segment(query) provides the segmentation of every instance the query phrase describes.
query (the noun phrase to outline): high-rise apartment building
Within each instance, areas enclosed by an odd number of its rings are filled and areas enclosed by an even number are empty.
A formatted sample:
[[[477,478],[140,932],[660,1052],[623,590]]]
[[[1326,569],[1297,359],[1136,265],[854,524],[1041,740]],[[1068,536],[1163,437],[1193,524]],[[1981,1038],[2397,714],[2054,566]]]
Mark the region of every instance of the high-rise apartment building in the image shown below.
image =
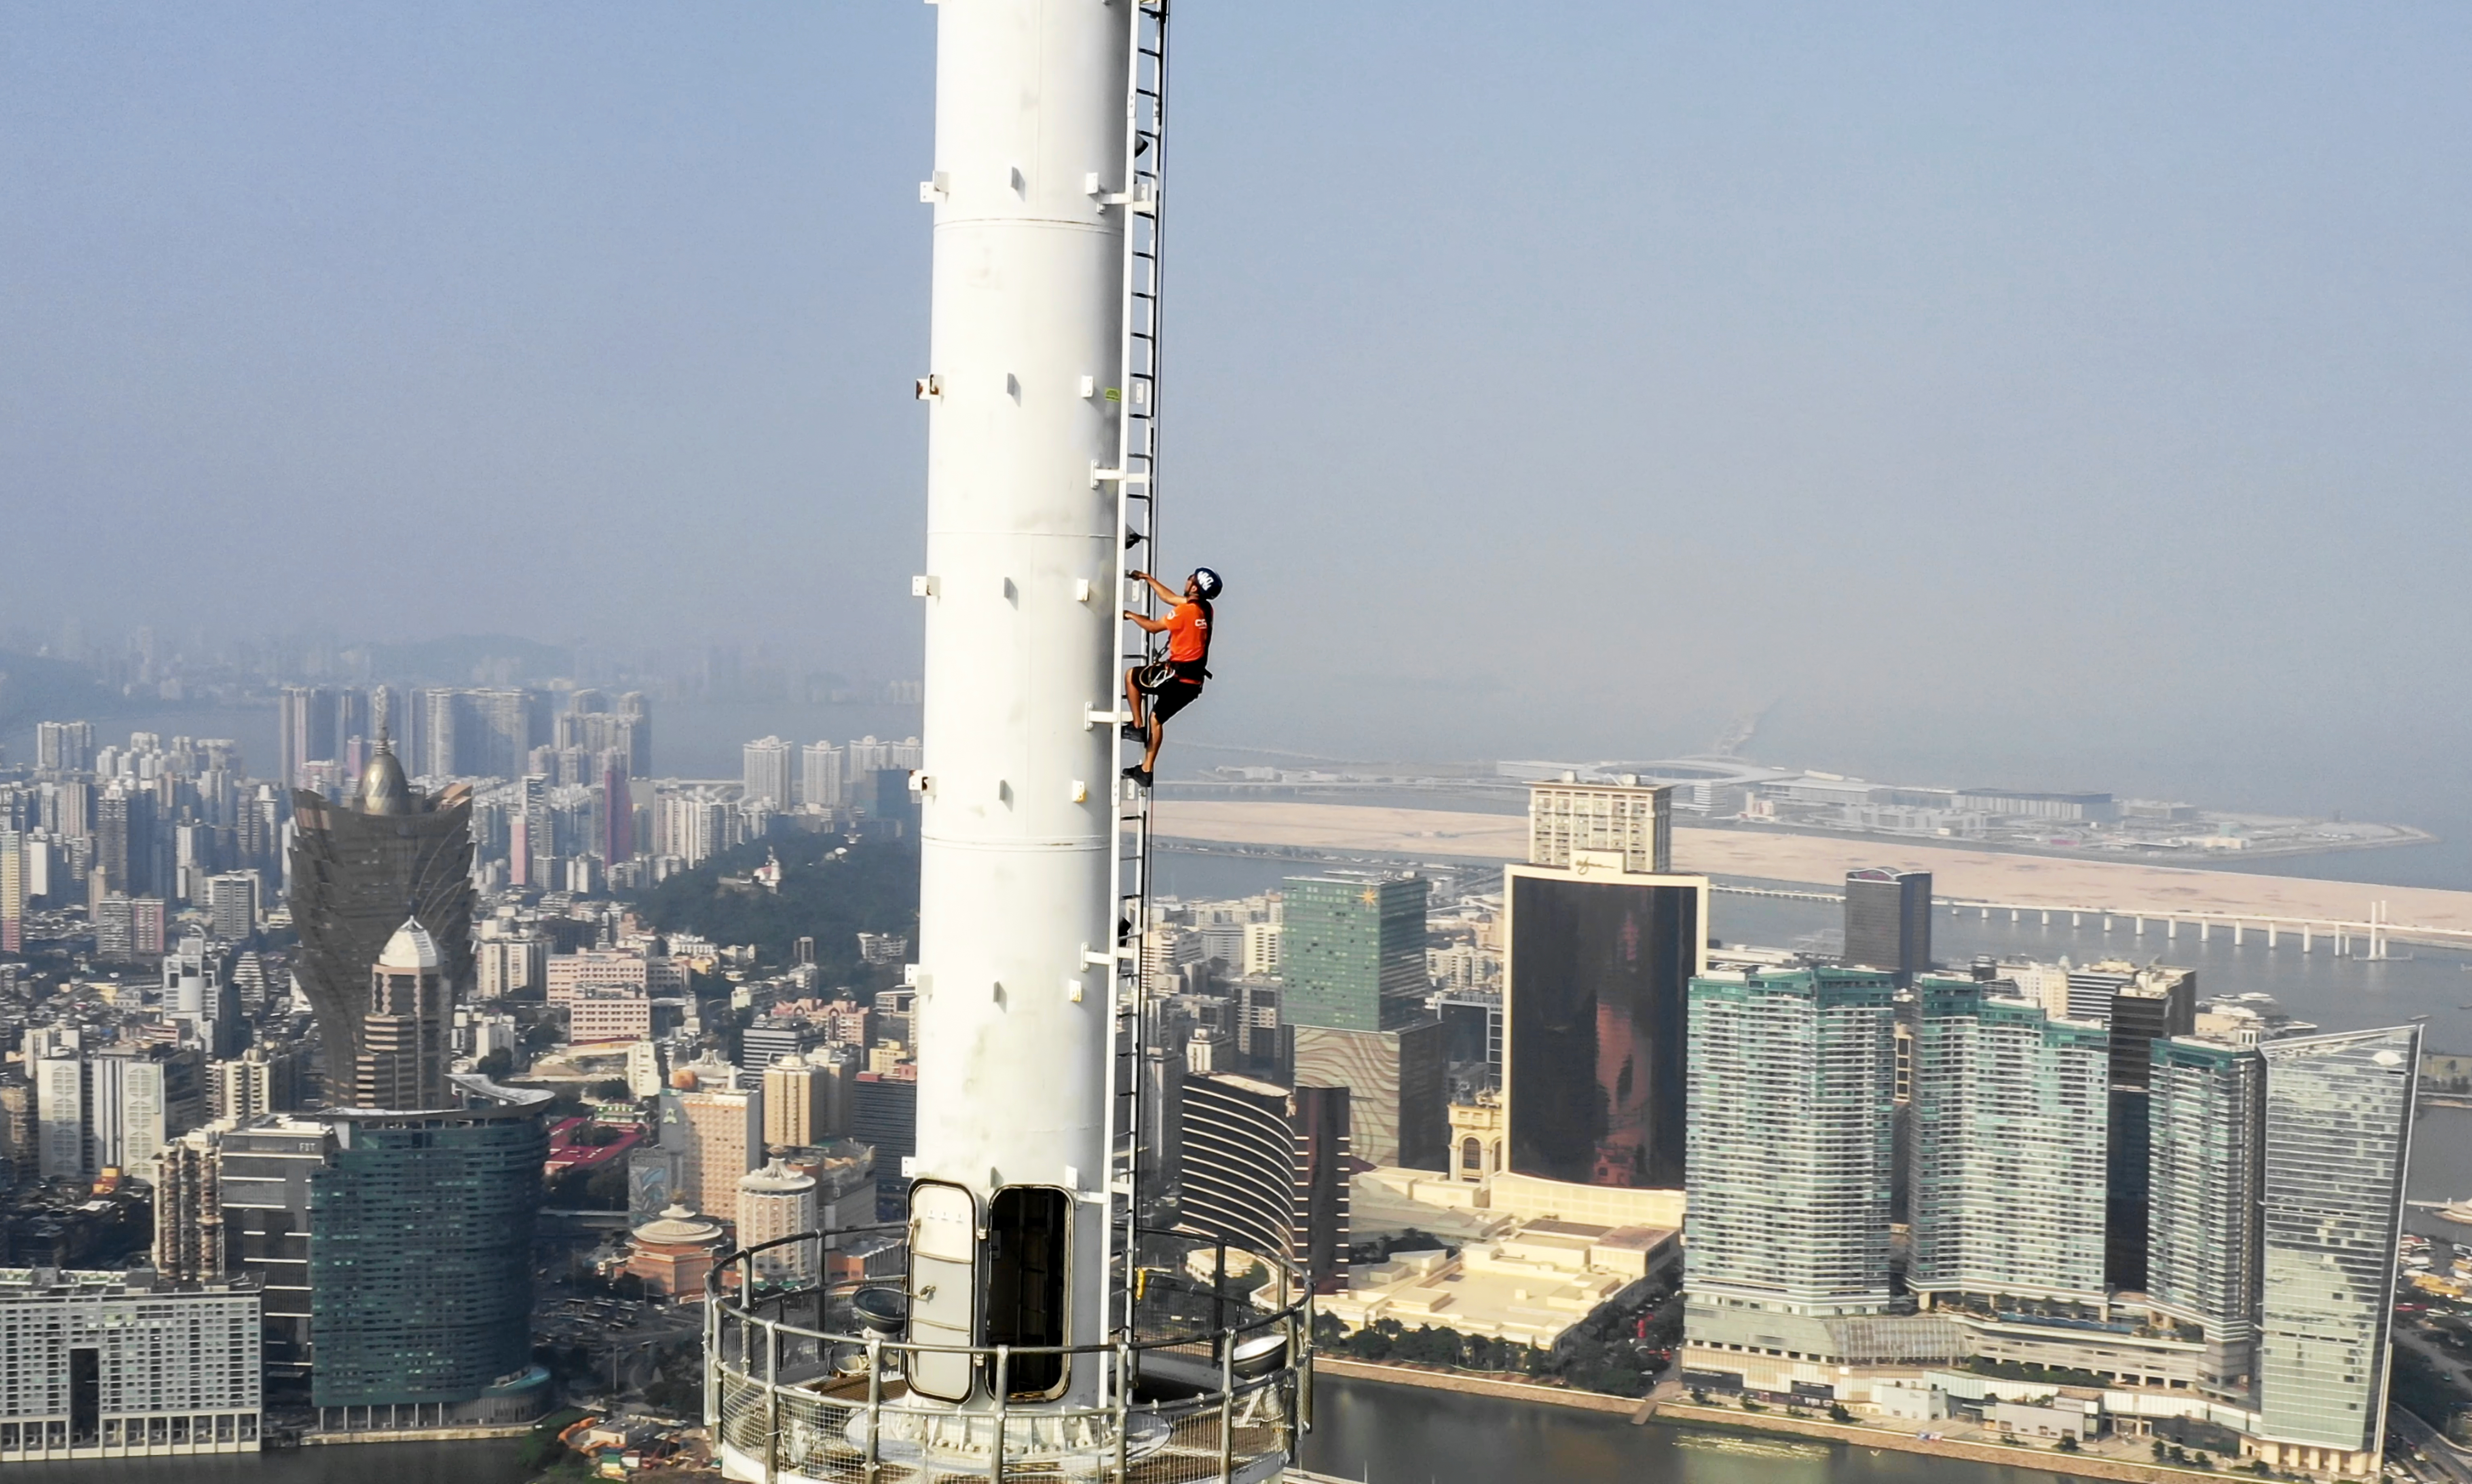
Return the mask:
[[[247,1278],[179,1285],[139,1272],[85,1272],[40,1267],[0,1272],[0,1464],[258,1451],[262,1415],[258,1295]]]
[[[1868,867],[1847,873],[1843,888],[1843,965],[1890,973],[1902,988],[1931,968],[1931,926],[1933,881],[1930,873]]]
[[[2272,1466],[2375,1475],[2381,1465],[2386,1419],[2391,1320],[2422,1028],[2416,1024],[2382,1029],[2270,1041],[2260,1048],[2266,1067],[2258,1451]]]
[[[1703,877],[1627,871],[1621,854],[1580,850],[1565,866],[1513,865],[1505,870],[1504,1095],[1511,1171],[1558,1181],[1630,1188],[1680,1189],[1684,1184],[1689,982],[1706,969],[1707,880]]]
[[[546,1378],[533,1376],[531,1359],[532,1242],[547,1141],[540,1116],[550,1095],[459,1076],[454,1090],[461,1106],[411,1111],[348,1110],[332,1116],[337,1147],[310,1179],[311,1395],[324,1427],[339,1430],[527,1421],[546,1404]]]
[[[775,735],[743,744],[742,794],[747,799],[765,799],[778,811],[787,812],[794,803],[793,781],[793,745]]]
[[[1687,1321],[1695,1343],[1741,1342],[1746,1323],[1766,1323],[1771,1313],[1823,1317],[1885,1312],[1889,1302],[1896,986],[1885,973],[1824,969],[1705,975],[1690,980],[1691,1070],[1685,1289]]]
[[[2149,1284],[2151,1135],[2151,1080],[2153,1046],[2172,1037],[2190,1035],[2195,1025],[2196,971],[2156,967],[2143,970],[2111,996],[2107,1010],[2110,1048],[2106,1260],[2107,1282],[2116,1289],[2144,1292]]]
[[[845,804],[844,755],[840,747],[819,741],[800,749],[800,783],[799,801],[812,810],[829,811]]]
[[[286,790],[305,787],[307,763],[333,760],[339,759],[335,724],[337,713],[335,689],[321,686],[287,686],[278,695],[278,739],[279,766],[277,781]]]
[[[1288,878],[1283,886],[1284,914],[1280,972],[1287,990],[1283,1010],[1290,1024],[1361,1031],[1393,1030],[1427,1018],[1426,923],[1429,884],[1421,876],[1336,870],[1323,876]]]
[[[329,1103],[348,1104],[359,1095],[355,1083],[368,1039],[367,1014],[372,971],[380,954],[409,916],[424,930],[438,952],[440,990],[448,1009],[472,979],[470,789],[458,784],[432,797],[413,789],[383,735],[350,801],[335,805],[306,790],[296,794],[290,897],[293,921],[302,942],[295,972],[310,1001],[323,1039]]]
[[[95,744],[93,724],[88,721],[41,721],[36,724],[36,768],[44,773],[53,774],[85,772],[93,766]]]
[[[1920,1009],[1914,1044],[1911,1287],[1927,1299],[1963,1295],[2101,1306],[2105,1300],[2108,1042],[2103,1027],[2050,1018],[2040,1005],[1999,997],[1975,980],[1924,976],[1914,982]]]
[[[2145,1291],[2152,1305],[2175,1319],[2199,1328],[2209,1351],[2199,1379],[2212,1397],[2245,1405],[2251,1394],[2262,1262],[2261,1203],[2264,1184],[2265,1063],[2259,1051],[2198,1040],[2166,1038],[2151,1044],[2148,1095],[2151,1134]]]
[[[209,876],[206,887],[206,904],[210,929],[215,939],[236,945],[248,943],[257,931],[261,883],[255,871],[232,871]]]
[[[25,834],[17,829],[0,829],[0,954],[15,954],[23,952],[23,930],[29,896],[26,880]]]
[[[216,1282],[226,1275],[226,1250],[221,1212],[216,1150],[210,1135],[194,1130],[158,1149],[153,1168],[154,1219],[154,1264],[159,1275],[176,1283]]]
[[[1672,788],[1638,784],[1635,775],[1618,783],[1542,782],[1530,785],[1530,864],[1559,867],[1571,865],[1576,852],[1620,855],[1622,871],[1660,875],[1671,871]]]

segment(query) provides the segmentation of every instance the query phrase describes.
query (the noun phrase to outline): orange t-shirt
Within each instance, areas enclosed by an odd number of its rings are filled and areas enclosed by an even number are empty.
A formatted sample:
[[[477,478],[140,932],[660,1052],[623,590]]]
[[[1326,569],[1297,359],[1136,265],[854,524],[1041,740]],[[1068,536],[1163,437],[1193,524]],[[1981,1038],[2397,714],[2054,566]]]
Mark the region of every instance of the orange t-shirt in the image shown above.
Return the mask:
[[[1207,648],[1209,617],[1200,603],[1186,601],[1178,605],[1169,617],[1170,643],[1167,656],[1171,661],[1189,662],[1203,660]]]

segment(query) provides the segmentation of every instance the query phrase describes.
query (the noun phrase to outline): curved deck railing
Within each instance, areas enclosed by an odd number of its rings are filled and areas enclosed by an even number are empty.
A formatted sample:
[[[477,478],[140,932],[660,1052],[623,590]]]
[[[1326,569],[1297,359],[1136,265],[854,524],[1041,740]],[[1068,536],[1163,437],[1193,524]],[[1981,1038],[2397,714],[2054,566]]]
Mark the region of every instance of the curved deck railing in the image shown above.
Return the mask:
[[[881,1235],[907,1237],[901,1222],[775,1239],[728,1254],[707,1278],[705,1419],[725,1475],[765,1484],[937,1484],[951,1480],[1037,1480],[1044,1484],[1261,1484],[1295,1464],[1297,1435],[1310,1426],[1311,1287],[1290,1261],[1188,1234],[1144,1231],[1114,1334],[1104,1343],[1059,1347],[924,1345],[868,1331],[851,1315],[850,1299],[863,1286],[901,1286],[902,1275],[831,1279],[826,1265],[851,1242]],[[1100,1366],[1095,1403],[1073,1404],[1013,1398],[1010,1384],[1023,1361],[1047,1370],[1058,1356],[1066,1367]],[[955,1405],[910,1393],[906,1379],[922,1357],[966,1357],[977,1401]]]

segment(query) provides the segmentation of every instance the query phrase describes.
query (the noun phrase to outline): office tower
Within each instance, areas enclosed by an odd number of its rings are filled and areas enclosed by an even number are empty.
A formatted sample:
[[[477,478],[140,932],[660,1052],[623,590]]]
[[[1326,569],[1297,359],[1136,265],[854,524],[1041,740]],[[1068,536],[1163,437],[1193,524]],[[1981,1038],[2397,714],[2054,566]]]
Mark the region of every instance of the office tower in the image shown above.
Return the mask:
[[[325,1166],[335,1148],[335,1135],[325,1123],[277,1115],[250,1118],[222,1133],[216,1145],[218,1205],[223,1218],[227,1269],[251,1276],[261,1287],[265,1359],[268,1374],[295,1378],[306,1375],[312,1357],[310,1254],[312,1177]]]
[[[327,1164],[310,1175],[311,1399],[324,1427],[335,1429],[525,1420],[546,1403],[545,1382],[533,1372],[530,1341],[532,1245],[547,1142],[540,1117],[548,1093],[497,1088],[476,1077],[458,1077],[458,1105],[405,1112],[347,1110],[331,1113],[337,1144]]]
[[[2153,1048],[2160,1042],[2194,1030],[2197,977],[2194,970],[2154,967],[2139,971],[2128,984],[2115,990],[2108,1004],[2109,1058],[2106,1271],[2109,1285],[2127,1292],[2147,1290],[2150,1241],[2151,1102],[2150,1088]]]
[[[1287,991],[1282,1011],[1290,1024],[1366,1031],[1396,1029],[1427,1018],[1422,1001],[1429,988],[1425,963],[1428,883],[1421,876],[1336,870],[1323,876],[1287,878],[1283,887],[1284,915],[1280,973]]]
[[[918,1113],[918,1087],[915,1080],[862,1071],[853,1075],[850,1136],[873,1148],[879,1189],[906,1190],[909,1177],[903,1173],[904,1163],[916,1154]]]
[[[665,1125],[675,1109],[687,1154],[687,1188],[678,1194],[701,1213],[724,1221],[735,1221],[738,1185],[743,1176],[762,1165],[765,1141],[764,1092],[762,1081],[716,1059],[706,1058],[672,1072],[672,1088],[663,1094]]]
[[[1867,868],[1847,873],[1843,889],[1843,965],[1891,973],[1902,989],[1931,968],[1931,921],[1933,886],[1931,873]]]
[[[1836,1320],[1888,1312],[1890,1295],[1890,1242],[1892,1215],[1895,986],[1884,973],[1825,969],[1708,974],[1690,981],[1690,1102],[1684,1294],[1687,1362],[1741,1370],[1740,1354],[1794,1351],[1804,1360],[1843,1362],[1866,1354]]]
[[[360,1042],[350,1063],[348,1106],[364,1109],[422,1109],[447,1104],[448,1025],[452,1018],[452,991],[444,977],[444,957],[437,942],[416,920],[406,920],[389,940],[370,971],[365,1009],[359,1019]],[[339,1073],[329,1068],[330,1090]]]
[[[213,936],[226,944],[245,944],[254,936],[259,913],[260,879],[254,871],[233,871],[210,876],[207,884],[207,912]]]
[[[0,954],[15,954],[23,952],[23,923],[27,908],[25,835],[17,829],[0,829]]]
[[[2190,1039],[2166,1038],[2151,1044],[2148,1098],[2150,1113],[2149,1230],[2144,1290],[2156,1309],[2200,1330],[2209,1352],[2199,1377],[2210,1394],[2224,1402],[2246,1402],[2251,1388],[2262,1259],[2260,1207],[2264,1180],[2265,1063],[2258,1051]]]
[[[800,801],[812,810],[829,812],[844,803],[843,753],[840,747],[819,741],[800,749]]]
[[[791,1014],[768,1014],[739,1032],[739,1060],[749,1066],[771,1066],[786,1056],[798,1056],[823,1045],[823,1028],[819,1022]]]
[[[791,1169],[776,1158],[740,1178],[734,1217],[737,1242],[744,1249],[818,1231],[818,1181],[811,1175]],[[817,1243],[791,1241],[756,1254],[752,1262],[759,1280],[786,1284],[811,1280],[816,1274]]]
[[[2271,1041],[2259,1048],[2266,1065],[2262,1299],[2260,1307],[2258,1453],[2271,1466],[2374,1475],[2382,1459],[2397,1253],[2423,1030],[2417,1025]]]
[[[1287,1255],[1319,1292],[1345,1286],[1349,1239],[1350,1091],[1344,1087],[1288,1089],[1237,1074],[1187,1074],[1180,1088],[1181,1151],[1178,1229],[1261,1253]]]
[[[216,1145],[204,1132],[192,1132],[165,1145],[156,1155],[153,1171],[154,1220],[154,1264],[158,1273],[174,1283],[215,1282],[225,1277],[226,1254],[220,1203]]]
[[[2050,1018],[2038,1004],[1994,997],[1978,981],[1925,976],[1915,980],[1920,1015],[1916,1027],[1912,1112],[1914,1146],[1910,1285],[1923,1297],[1970,1295],[2101,1306],[2105,1297],[2108,1043],[2103,1027]]]
[[[1622,871],[1638,874],[1671,873],[1671,787],[1640,785],[1633,774],[1617,783],[1581,783],[1574,781],[1531,784],[1529,864],[1558,867],[1571,865],[1576,851],[1620,855]]]
[[[1688,983],[1706,967],[1707,882],[1704,877],[1626,872],[1616,854],[1581,851],[1566,866],[1512,865],[1505,871],[1504,1085],[1511,1171],[1560,1181],[1617,1187],[1679,1189],[1684,1183]]]
[[[1393,1030],[1347,1030],[1311,1025],[1293,1026],[1294,1079],[1298,1089],[1346,1089],[1350,1147],[1355,1157],[1377,1166],[1445,1169],[1448,1156],[1447,1035],[1438,1020],[1431,1020]]]
[[[92,769],[95,751],[94,729],[90,721],[41,721],[36,726],[36,768],[45,773],[80,773]]]
[[[743,796],[749,799],[765,799],[778,811],[787,811],[793,804],[792,744],[776,736],[768,737],[743,744]]]
[[[0,1269],[0,1464],[258,1451],[262,1410],[259,1342],[259,1295],[245,1278],[176,1288],[138,1270],[126,1275],[36,1268]]]
[[[364,1019],[376,958],[410,915],[437,947],[441,993],[448,1007],[471,978],[471,790],[458,784],[432,797],[413,790],[383,734],[358,788],[348,802],[333,804],[306,791],[296,794],[290,897],[293,922],[302,940],[295,971],[322,1032],[330,1104],[351,1104],[366,1041]]]

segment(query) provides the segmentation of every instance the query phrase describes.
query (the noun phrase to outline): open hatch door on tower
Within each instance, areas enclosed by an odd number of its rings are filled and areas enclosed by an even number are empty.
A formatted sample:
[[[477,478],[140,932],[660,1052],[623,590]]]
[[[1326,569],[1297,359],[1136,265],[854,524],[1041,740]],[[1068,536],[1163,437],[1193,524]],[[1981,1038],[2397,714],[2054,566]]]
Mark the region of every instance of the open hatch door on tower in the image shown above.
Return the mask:
[[[977,1213],[974,1198],[965,1188],[941,1182],[919,1181],[911,1190],[909,1339],[914,1345],[967,1347],[975,1344]],[[924,1397],[953,1402],[966,1402],[972,1391],[972,1358],[968,1354],[921,1351],[912,1354],[909,1372],[910,1388]]]

